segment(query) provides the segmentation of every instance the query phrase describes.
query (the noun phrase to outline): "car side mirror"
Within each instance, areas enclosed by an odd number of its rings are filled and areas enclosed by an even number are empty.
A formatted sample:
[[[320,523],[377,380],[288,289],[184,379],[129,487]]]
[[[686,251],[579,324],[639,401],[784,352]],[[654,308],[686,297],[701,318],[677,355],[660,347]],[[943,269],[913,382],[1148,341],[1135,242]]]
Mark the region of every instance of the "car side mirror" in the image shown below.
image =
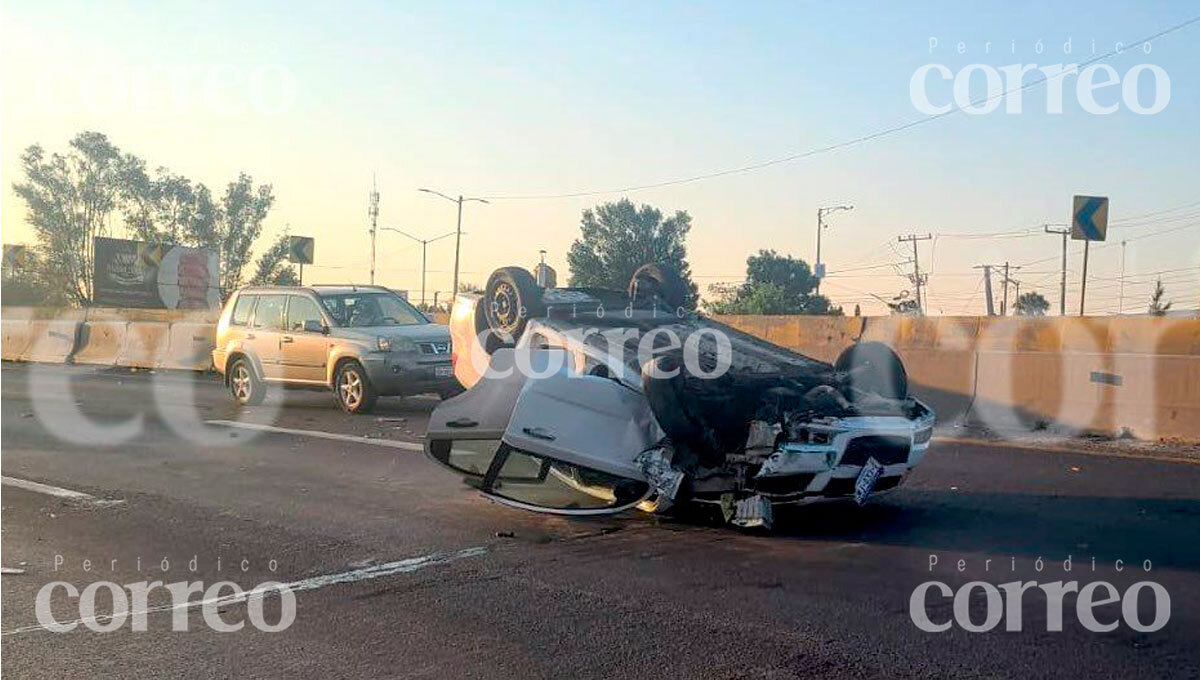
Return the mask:
[[[303,330],[307,332],[328,333],[328,327],[323,324],[320,320],[306,320],[303,325]]]

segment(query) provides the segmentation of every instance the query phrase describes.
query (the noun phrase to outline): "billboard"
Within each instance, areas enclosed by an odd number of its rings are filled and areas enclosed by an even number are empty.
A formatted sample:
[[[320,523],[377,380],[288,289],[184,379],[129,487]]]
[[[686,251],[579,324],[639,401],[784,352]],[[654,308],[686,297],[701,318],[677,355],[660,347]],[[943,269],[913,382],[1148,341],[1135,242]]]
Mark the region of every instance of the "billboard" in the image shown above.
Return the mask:
[[[94,241],[93,303],[100,306],[140,308],[191,309],[219,308],[221,304],[219,288],[219,268],[217,254],[209,249],[98,237]]]

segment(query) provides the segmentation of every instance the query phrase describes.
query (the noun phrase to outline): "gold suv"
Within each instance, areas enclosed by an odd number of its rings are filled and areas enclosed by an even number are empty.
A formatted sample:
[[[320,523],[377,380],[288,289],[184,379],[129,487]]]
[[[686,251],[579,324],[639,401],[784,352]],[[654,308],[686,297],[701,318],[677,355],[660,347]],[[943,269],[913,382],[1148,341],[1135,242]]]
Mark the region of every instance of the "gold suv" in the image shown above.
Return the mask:
[[[446,398],[462,391],[452,372],[450,335],[447,326],[432,323],[422,313],[393,291],[379,286],[323,285],[298,287],[249,287],[238,290],[227,302],[217,325],[213,361],[238,404],[260,404],[270,384],[332,389],[341,407],[349,413],[369,412],[378,397],[432,392]]]

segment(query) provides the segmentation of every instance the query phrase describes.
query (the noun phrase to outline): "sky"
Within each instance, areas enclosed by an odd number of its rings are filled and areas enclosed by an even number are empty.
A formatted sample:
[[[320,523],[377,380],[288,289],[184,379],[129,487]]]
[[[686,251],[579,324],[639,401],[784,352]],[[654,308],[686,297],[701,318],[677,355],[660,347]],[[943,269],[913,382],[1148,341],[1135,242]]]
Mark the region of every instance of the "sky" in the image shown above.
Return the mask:
[[[305,282],[367,282],[369,275],[368,195],[374,180],[381,195],[379,224],[431,239],[454,229],[455,206],[417,188],[492,199],[465,207],[461,279],[479,285],[499,265],[534,266],[541,248],[562,277],[583,209],[621,197],[692,215],[688,257],[700,288],[743,278],[746,257],[765,247],[814,261],[817,207],[852,203],[854,210],[831,215],[822,239],[823,291],[850,313],[857,303],[867,315],[887,311],[879,301],[910,289],[912,245],[896,241],[903,234],[933,235],[917,245],[931,314],[977,314],[985,311],[979,265],[1011,263],[1022,292],[1038,290],[1058,309],[1060,238],[1042,233],[1042,225],[1068,223],[1075,193],[1110,197],[1108,241],[1090,250],[1088,312],[1142,311],[1158,276],[1178,307],[1196,308],[1200,284],[1200,21],[1143,45],[1136,41],[1200,16],[1196,2],[926,3],[906,8],[894,3],[575,2],[97,3],[24,0],[0,7],[0,229],[5,243],[32,242],[23,202],[12,192],[22,150],[35,143],[58,152],[81,130],[100,130],[122,149],[218,190],[242,171],[273,187],[276,198],[261,241],[283,232],[316,237],[316,264],[305,269]],[[1107,116],[1089,112],[1077,94],[1078,77],[1064,79],[1059,114],[1034,69],[1024,77],[1020,113],[1007,113],[1012,94],[988,114],[954,113],[928,120],[909,93],[914,71],[927,64],[939,64],[965,85],[962,103],[988,104],[984,68],[1081,63],[1102,57],[1122,83],[1095,90],[1097,105],[1117,107]],[[419,292],[421,247],[397,233],[381,231],[377,243],[377,282]],[[429,245],[428,289],[450,291],[454,238]],[[1068,261],[1068,307],[1077,311],[1082,245],[1073,241]],[[934,73],[924,87],[933,105],[954,104],[953,84]],[[1157,113],[1139,114],[1125,100],[1148,110],[1164,87],[1144,63],[1169,77],[1169,100]],[[695,181],[660,185],[795,156],[800,158]]]

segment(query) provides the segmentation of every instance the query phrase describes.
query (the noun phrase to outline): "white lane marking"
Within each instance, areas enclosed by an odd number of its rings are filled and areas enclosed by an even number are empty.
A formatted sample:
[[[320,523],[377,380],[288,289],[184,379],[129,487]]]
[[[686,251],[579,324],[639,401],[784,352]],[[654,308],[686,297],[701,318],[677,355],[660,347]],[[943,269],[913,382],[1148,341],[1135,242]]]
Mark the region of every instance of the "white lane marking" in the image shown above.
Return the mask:
[[[80,492],[7,476],[1,476],[0,482],[4,485],[22,489],[33,492],[67,499],[85,501],[97,501],[95,496]]]
[[[414,442],[374,438],[356,435],[341,434],[310,430],[279,427],[270,425],[223,420],[208,420],[207,424],[261,431],[352,442],[371,445],[388,447],[419,452],[424,450],[423,444]]]
[[[120,611],[109,614],[83,618],[72,621],[58,622],[59,625],[73,625],[93,623],[105,623],[117,616],[137,616],[150,613],[188,609],[210,605],[218,606],[245,602],[252,596],[264,598],[271,595],[277,595],[284,587],[296,593],[338,584],[352,583],[412,572],[428,567],[442,565],[461,559],[482,556],[488,551],[484,546],[467,548],[450,553],[435,553],[343,572],[312,577],[282,584],[259,586],[250,590],[223,596],[147,608],[136,612]],[[47,629],[39,624],[15,628],[0,632],[0,636],[5,636]]]

